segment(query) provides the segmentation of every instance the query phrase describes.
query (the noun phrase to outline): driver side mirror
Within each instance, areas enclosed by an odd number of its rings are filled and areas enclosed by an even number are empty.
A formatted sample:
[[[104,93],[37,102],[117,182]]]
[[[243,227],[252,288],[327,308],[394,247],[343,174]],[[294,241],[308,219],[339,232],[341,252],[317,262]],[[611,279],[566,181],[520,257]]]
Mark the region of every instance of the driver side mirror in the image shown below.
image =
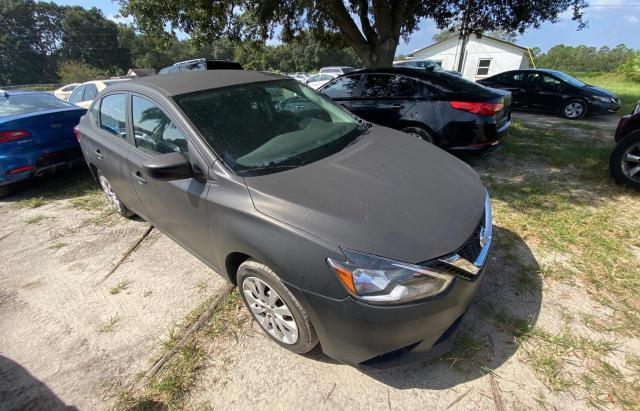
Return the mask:
[[[177,180],[194,177],[194,174],[190,163],[184,155],[178,152],[166,153],[153,158],[143,163],[143,168],[148,176],[156,180],[167,181]]]

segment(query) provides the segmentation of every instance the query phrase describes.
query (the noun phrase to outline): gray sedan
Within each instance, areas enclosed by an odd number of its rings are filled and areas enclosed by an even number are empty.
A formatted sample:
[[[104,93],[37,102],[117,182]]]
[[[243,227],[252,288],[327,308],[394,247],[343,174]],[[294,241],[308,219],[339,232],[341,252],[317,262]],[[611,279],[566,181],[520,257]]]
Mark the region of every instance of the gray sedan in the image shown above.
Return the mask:
[[[86,162],[116,211],[126,217],[137,213],[238,286],[248,310],[274,342],[297,353],[309,352],[319,341],[325,354],[352,365],[385,368],[423,360],[450,350],[461,319],[478,286],[491,245],[492,229],[490,201],[476,173],[467,165],[438,148],[408,134],[364,122],[294,79],[266,73],[219,70],[154,76],[113,85],[100,94],[79,124],[79,139]]]

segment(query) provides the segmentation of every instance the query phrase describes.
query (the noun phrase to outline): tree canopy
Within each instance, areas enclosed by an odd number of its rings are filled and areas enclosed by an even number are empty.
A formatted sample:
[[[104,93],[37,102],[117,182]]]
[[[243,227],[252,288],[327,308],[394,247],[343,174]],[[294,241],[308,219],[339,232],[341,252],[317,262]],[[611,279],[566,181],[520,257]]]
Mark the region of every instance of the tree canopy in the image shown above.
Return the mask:
[[[509,33],[522,33],[528,27],[538,27],[544,21],[557,21],[561,13],[571,10],[580,27],[584,24],[582,20],[582,12],[587,5],[585,0],[523,0],[515,1],[493,0],[453,0],[445,2],[433,0],[286,0],[227,0],[211,1],[193,0],[169,1],[147,0],[120,0],[121,12],[134,18],[136,26],[143,31],[162,35],[167,27],[185,32],[197,42],[210,43],[221,37],[237,40],[265,40],[276,35],[276,27],[281,28],[280,37],[287,43],[302,33],[309,32],[325,43],[347,45],[353,49],[365,66],[379,66],[390,65],[401,37],[406,39],[419,28],[419,23],[426,18],[432,18],[440,29],[459,27],[464,35],[472,33],[480,34],[492,30],[502,30]]]

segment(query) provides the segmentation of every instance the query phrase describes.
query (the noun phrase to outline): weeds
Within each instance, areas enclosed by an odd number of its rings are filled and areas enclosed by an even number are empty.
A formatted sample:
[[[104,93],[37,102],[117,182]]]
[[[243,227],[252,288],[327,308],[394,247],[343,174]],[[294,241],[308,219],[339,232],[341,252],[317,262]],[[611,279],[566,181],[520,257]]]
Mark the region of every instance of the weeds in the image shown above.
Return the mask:
[[[110,294],[115,295],[125,290],[131,285],[133,281],[125,278],[122,278],[109,290]]]
[[[110,333],[114,331],[117,325],[121,322],[121,318],[118,313],[116,313],[110,317],[110,319],[103,323],[98,326],[97,331],[101,333]]]

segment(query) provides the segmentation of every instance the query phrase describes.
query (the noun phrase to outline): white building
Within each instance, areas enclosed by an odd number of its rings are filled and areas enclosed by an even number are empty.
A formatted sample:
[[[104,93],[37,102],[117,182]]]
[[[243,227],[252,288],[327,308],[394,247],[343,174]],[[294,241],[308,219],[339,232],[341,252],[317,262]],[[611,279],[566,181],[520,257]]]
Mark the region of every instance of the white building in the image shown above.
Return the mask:
[[[529,67],[529,49],[504,41],[486,36],[479,38],[472,34],[466,43],[461,73],[466,79],[476,80],[509,70],[521,69]],[[407,56],[413,60],[428,60],[438,63],[446,70],[458,70],[462,40],[457,37],[453,37],[420,49],[416,50]]]

